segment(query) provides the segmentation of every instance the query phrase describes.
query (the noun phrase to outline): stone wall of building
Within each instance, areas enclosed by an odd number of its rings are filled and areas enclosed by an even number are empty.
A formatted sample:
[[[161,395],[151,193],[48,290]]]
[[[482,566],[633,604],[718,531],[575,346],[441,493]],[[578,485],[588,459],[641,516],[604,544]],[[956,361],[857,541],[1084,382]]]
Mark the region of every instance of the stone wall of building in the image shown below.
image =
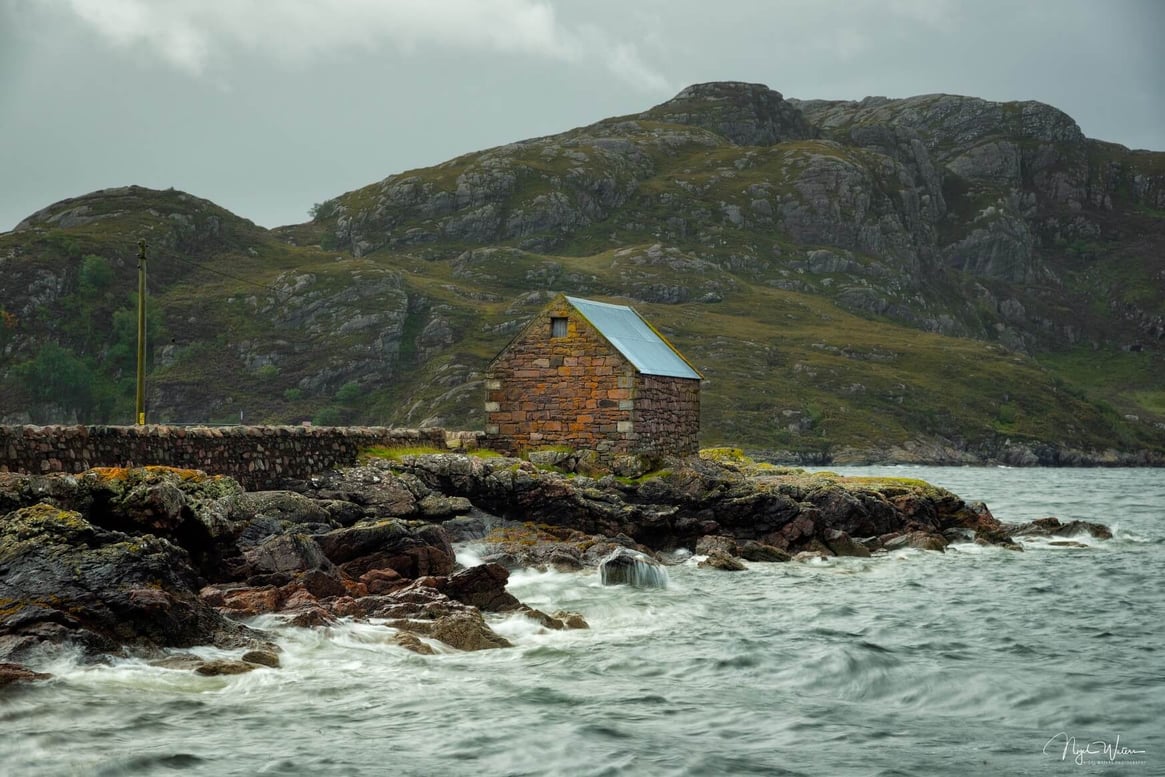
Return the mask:
[[[700,422],[700,380],[650,375],[638,375],[632,420],[637,439],[638,451],[647,454],[695,455],[699,450],[698,433]]]
[[[699,381],[643,375],[563,299],[542,311],[491,364],[486,376],[486,433],[483,445],[512,455],[531,450],[558,446],[597,451],[604,459],[621,454],[695,454],[699,424]],[[566,318],[566,335],[553,336],[551,321],[556,318]]]
[[[361,451],[373,447],[432,447],[443,449],[477,448],[482,432],[452,432],[435,428],[418,430],[365,427],[249,426],[227,427],[179,427],[148,425],[142,426],[0,426],[0,471],[39,474],[53,472],[77,473],[93,467],[160,465],[201,470],[233,477],[249,489],[273,489],[290,480],[301,480],[334,468],[354,464]]]
[[[624,450],[629,441],[630,403],[634,388],[635,368],[606,342],[585,319],[564,301],[541,312],[491,364],[486,376],[486,433],[484,445],[509,454],[559,445],[603,451]],[[551,319],[566,318],[566,336],[552,337]]]

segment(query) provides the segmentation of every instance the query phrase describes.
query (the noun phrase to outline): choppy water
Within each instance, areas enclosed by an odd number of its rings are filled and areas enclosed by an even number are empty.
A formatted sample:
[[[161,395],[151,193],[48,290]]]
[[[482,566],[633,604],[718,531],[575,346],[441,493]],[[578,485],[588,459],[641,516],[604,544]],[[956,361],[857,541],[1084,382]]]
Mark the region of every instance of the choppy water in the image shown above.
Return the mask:
[[[968,500],[984,499],[1001,520],[1020,521],[1046,516],[1099,520],[1115,528],[1115,540],[1066,549],[1035,541],[1023,554],[965,544],[943,554],[905,551],[868,559],[839,559],[820,564],[756,564],[737,574],[674,567],[667,591],[603,588],[595,575],[518,573],[509,587],[522,600],[543,610],[575,609],[589,619],[590,631],[543,633],[519,617],[495,625],[518,645],[515,649],[418,657],[388,642],[386,629],[365,624],[325,631],[281,630],[284,668],[220,679],[131,663],[86,668],[65,660],[40,668],[59,675],[48,683],[0,694],[0,775],[14,775],[849,775],[1165,773],[1165,470],[930,469],[846,468],[845,473],[917,476],[948,487]],[[1077,766],[1068,737],[1078,749],[1128,748],[1143,753],[1083,753]]]

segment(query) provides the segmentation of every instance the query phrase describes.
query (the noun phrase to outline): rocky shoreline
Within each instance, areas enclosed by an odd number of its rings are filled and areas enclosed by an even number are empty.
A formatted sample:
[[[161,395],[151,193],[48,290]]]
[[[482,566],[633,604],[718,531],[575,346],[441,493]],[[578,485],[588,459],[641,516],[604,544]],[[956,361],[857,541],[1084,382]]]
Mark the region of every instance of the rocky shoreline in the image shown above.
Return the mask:
[[[1165,467],[1165,453],[1150,449],[1128,450],[1109,449],[1099,450],[1085,450],[1044,442],[1025,443],[1008,440],[991,440],[972,445],[956,441],[936,439],[916,439],[899,444],[876,448],[842,447],[820,452],[799,452],[766,450],[750,452],[756,459],[772,463],[819,467],[830,466],[873,466],[877,465],[1046,467],[1053,468],[1096,467]]]
[[[278,648],[266,633],[243,623],[254,616],[274,614],[295,626],[324,629],[342,618],[384,623],[400,646],[420,653],[505,647],[510,644],[490,627],[486,613],[520,614],[549,629],[587,628],[581,613],[545,613],[526,606],[505,590],[510,570],[527,566],[572,571],[592,569],[618,549],[635,550],[663,563],[694,553],[707,557],[701,565],[730,570],[751,562],[778,562],[828,556],[863,556],[904,547],[940,551],[952,542],[978,542],[1022,551],[1014,537],[1035,534],[1110,536],[1104,526],[1047,519],[1022,526],[1003,525],[986,508],[922,481],[892,478],[851,478],[755,463],[734,451],[720,450],[669,462],[665,468],[635,477],[579,474],[582,461],[565,452],[535,462],[459,454],[401,455],[286,484],[286,490],[247,492],[233,478],[165,467],[99,468],[77,475],[0,473],[0,678],[0,686],[46,677],[27,668],[64,646],[96,659],[130,655],[205,674],[230,674],[279,665]],[[175,651],[202,645],[238,650],[240,660],[206,661]],[[455,560],[454,543],[477,542],[484,563],[463,569]]]

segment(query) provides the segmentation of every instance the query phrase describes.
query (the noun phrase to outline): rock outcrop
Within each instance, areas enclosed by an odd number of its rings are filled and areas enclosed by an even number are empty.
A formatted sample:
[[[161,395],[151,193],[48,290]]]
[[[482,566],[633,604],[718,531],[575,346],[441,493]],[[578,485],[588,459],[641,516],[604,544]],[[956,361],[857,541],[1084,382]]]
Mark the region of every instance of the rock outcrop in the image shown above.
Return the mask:
[[[0,660],[25,660],[56,644],[75,644],[91,654],[130,653],[158,658],[163,648],[211,645],[248,650],[239,661],[190,663],[199,673],[230,674],[279,664],[266,636],[237,622],[261,614],[279,614],[298,627],[328,626],[342,618],[381,619],[404,634],[395,638],[404,648],[425,653],[439,643],[466,651],[509,646],[482,613],[525,615],[547,629],[586,628],[579,613],[544,613],[524,605],[506,590],[510,567],[537,565],[567,571],[596,567],[604,583],[663,588],[668,580],[657,551],[695,551],[707,557],[701,566],[737,571],[746,569],[740,558],[759,563],[910,548],[941,551],[952,541],[974,541],[1018,548],[1012,536],[1112,536],[1101,525],[1046,519],[1010,528],[997,520],[983,504],[969,504],[947,491],[916,480],[848,478],[756,464],[731,452],[709,451],[704,457],[670,461],[668,468],[631,482],[610,476],[595,478],[539,469],[526,461],[452,454],[411,455],[382,460],[297,483],[298,492],[244,492],[233,479],[159,467],[39,476],[0,474]],[[480,539],[488,561],[468,569],[457,567],[447,525]],[[5,681],[25,679],[18,667],[5,669]]]
[[[687,87],[674,97],[642,114],[637,118],[666,123],[701,127],[722,136],[733,144],[740,146],[770,146],[783,141],[808,139],[815,136],[816,132],[801,112],[778,92],[764,85],[736,82],[710,82]]]
[[[234,480],[193,471],[156,468],[91,470],[79,476],[0,474],[0,657],[24,657],[59,643],[77,644],[90,654],[131,652],[148,656],[166,648],[212,645],[227,648],[252,648],[251,657],[260,656],[268,638],[235,619],[280,612],[300,625],[323,625],[343,616],[392,617],[400,620],[453,618],[448,624],[431,626],[431,636],[480,647],[504,645],[480,618],[480,610],[520,610],[522,605],[505,591],[506,569],[492,565],[452,575],[454,563],[449,537],[438,524],[397,519],[389,510],[365,519],[364,506],[329,498],[314,499],[292,492],[244,492]],[[198,669],[217,674],[234,671],[233,665]],[[244,664],[272,664],[244,658]]]
[[[637,588],[666,588],[668,580],[666,572],[658,561],[643,553],[625,548],[618,548],[601,560],[598,566],[602,585],[627,585]]]

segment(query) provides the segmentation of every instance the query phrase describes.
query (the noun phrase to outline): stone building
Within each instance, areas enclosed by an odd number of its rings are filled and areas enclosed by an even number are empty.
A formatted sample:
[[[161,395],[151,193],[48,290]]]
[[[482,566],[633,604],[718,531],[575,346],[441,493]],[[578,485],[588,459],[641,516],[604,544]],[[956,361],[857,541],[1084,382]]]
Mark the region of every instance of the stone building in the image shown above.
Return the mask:
[[[511,454],[557,446],[596,451],[602,461],[621,455],[691,455],[698,451],[700,373],[662,335],[630,307],[559,295],[544,309],[493,359],[486,371],[486,424],[483,445]]]

